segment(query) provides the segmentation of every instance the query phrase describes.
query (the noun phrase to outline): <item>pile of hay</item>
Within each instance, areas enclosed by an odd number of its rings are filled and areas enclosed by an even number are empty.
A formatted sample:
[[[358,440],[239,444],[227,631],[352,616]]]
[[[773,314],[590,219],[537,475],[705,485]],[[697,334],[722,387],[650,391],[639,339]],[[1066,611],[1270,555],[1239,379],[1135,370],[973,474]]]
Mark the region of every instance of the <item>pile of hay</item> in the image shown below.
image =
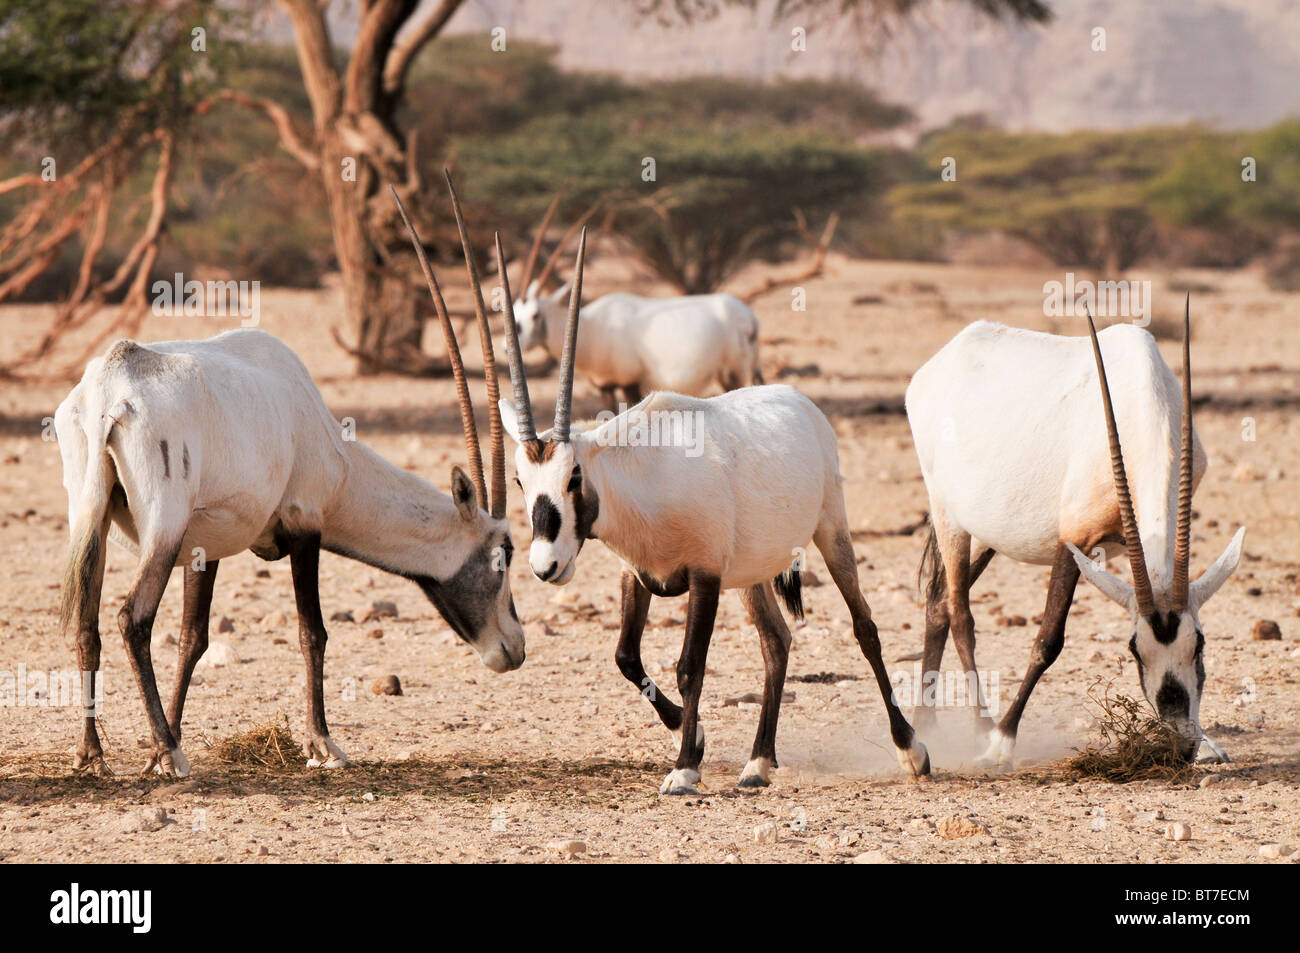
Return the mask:
[[[1119,784],[1140,780],[1187,781],[1195,772],[1194,765],[1180,758],[1180,739],[1172,727],[1161,721],[1145,702],[1112,690],[1112,682],[1103,686],[1099,678],[1087,694],[1101,711],[1098,719],[1101,741],[1054,765],[1051,777],[1058,780],[1102,780]]]
[[[288,728],[287,718],[282,717],[279,721],[258,725],[211,745],[211,752],[218,761],[232,765],[260,765],[273,768],[296,768],[305,766],[306,758]]]

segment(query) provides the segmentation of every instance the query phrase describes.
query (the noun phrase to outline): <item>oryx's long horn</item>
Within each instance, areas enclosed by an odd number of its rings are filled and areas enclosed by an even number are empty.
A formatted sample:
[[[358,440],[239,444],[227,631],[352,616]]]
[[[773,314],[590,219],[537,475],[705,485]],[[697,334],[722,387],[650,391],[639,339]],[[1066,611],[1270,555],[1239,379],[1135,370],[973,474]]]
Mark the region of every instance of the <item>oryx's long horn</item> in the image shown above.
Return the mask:
[[[544,289],[548,281],[556,269],[563,251],[572,237],[579,229],[583,228],[590,219],[600,208],[602,201],[598,200],[565,231],[551,256],[541,272],[536,279],[539,289]]]
[[[504,301],[507,354],[518,422],[519,438],[521,442],[537,440],[530,399],[513,313],[513,303],[500,233],[495,234],[495,245],[498,273]]]
[[[526,260],[520,286],[527,293],[537,264],[545,234],[554,216],[563,197],[565,191],[563,187],[557,194],[546,211],[535,235],[534,240]]]
[[[480,506],[486,506],[487,496],[484,481],[481,452],[472,406],[458,343],[438,283],[429,263],[419,236],[401,201],[395,188],[389,186],[400,214],[410,234],[420,264],[427,282],[444,337],[456,387],[472,479],[476,488]]]
[[[1183,348],[1182,394],[1183,402],[1177,528],[1174,552],[1173,577],[1171,595],[1173,612],[1182,612],[1188,608],[1189,596],[1190,535],[1191,529],[1193,484],[1193,431],[1190,356],[1190,293],[1188,293],[1185,305]]]
[[[554,442],[567,442],[569,438],[573,392],[573,383],[584,265],[587,232],[584,226],[580,236],[570,297],[569,309],[562,355],[553,434],[550,439]]]
[[[485,380],[489,407],[491,484],[490,505],[485,506],[492,516],[499,518],[505,515],[505,497],[506,493],[503,438],[503,432],[499,407],[499,391],[492,338],[481,287],[479,274],[459,201],[450,172],[444,168],[444,174],[448,187],[461,241],[472,292],[483,356]],[[513,314],[508,312],[507,321],[513,321]]]
[[[1106,374],[1095,326],[1090,311],[1087,315],[1101,388],[1109,440],[1114,484],[1119,504],[1122,527],[1134,582],[1135,597],[1139,614],[1143,616],[1150,616],[1155,610],[1151,583],[1145,560],[1129,488]]]

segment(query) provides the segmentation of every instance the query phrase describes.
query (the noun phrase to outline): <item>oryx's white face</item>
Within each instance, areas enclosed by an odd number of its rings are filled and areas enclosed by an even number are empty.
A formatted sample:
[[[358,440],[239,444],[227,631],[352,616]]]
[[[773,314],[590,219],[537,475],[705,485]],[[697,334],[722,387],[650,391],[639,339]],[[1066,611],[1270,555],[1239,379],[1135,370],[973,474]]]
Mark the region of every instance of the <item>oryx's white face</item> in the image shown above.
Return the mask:
[[[1161,719],[1170,724],[1185,742],[1183,753],[1189,760],[1195,756],[1203,734],[1198,718],[1205,676],[1203,657],[1205,639],[1199,620],[1199,609],[1226,581],[1239,563],[1245,531],[1243,526],[1235,535],[1221,556],[1202,576],[1191,583],[1187,608],[1180,612],[1157,612],[1145,617],[1139,614],[1133,587],[1071,546],[1075,560],[1082,573],[1107,596],[1128,610],[1133,621],[1129,648],[1136,661],[1144,694]]]
[[[458,467],[453,469],[452,496],[462,521],[464,560],[449,578],[417,577],[416,581],[456,634],[477,651],[482,662],[492,671],[503,672],[518,668],[525,659],[524,633],[515,609],[509,583],[509,567],[514,553],[507,520],[494,518],[478,507],[474,487],[462,470]]]
[[[513,312],[521,352],[546,344],[549,320],[562,324],[565,319],[564,304],[570,285],[567,281],[556,291],[549,295],[542,295],[538,284],[535,280],[529,286],[523,299],[513,302]]]
[[[578,554],[589,534],[598,512],[598,502],[592,488],[585,482],[580,460],[583,435],[575,430],[571,434],[571,442],[558,443],[549,440],[549,431],[541,435],[539,440],[519,442],[514,407],[505,400],[501,402],[503,426],[517,444],[515,459],[518,482],[523,492],[526,512],[532,527],[532,539],[529,549],[529,566],[540,580],[563,586],[573,578]]]

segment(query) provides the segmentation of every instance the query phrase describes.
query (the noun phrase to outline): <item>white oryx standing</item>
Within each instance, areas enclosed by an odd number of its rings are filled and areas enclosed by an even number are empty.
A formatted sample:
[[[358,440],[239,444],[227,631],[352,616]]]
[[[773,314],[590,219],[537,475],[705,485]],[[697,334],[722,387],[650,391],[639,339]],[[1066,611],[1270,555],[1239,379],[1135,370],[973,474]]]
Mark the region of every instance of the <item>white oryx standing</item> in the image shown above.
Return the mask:
[[[154,737],[150,766],[164,774],[187,776],[190,765],[179,747],[183,705],[193,669],[208,645],[209,614],[219,560],[247,549],[267,560],[290,556],[307,682],[307,738],[303,748],[312,765],[344,766],[348,758],[330,738],[324,715],[323,670],[327,635],[319,602],[317,565],[322,548],[413,580],[457,634],[476,649],[487,667],[502,673],[522,665],[526,650],[506,571],[512,549],[505,513],[504,455],[489,334],[482,334],[492,410],[492,494],[486,493],[477,433],[459,350],[440,294],[417,238],[416,249],[430,283],[453,366],[473,480],[453,466],[450,498],[425,480],[389,463],[361,443],[346,440],[304,365],[288,347],[262,330],[232,330],[208,340],[141,344],[123,339],[89,364],[81,381],[58,408],[55,419],[68,498],[72,551],[64,574],[63,625],[74,634],[87,699],[92,698],[100,664],[99,609],[108,536],[140,556],[119,622]],[[149,652],[154,616],[173,567],[184,566],[184,605],[174,694],[164,714]],[[93,714],[89,707],[74,766],[102,773],[107,770]]]
[[[763,704],[751,757],[739,779],[740,786],[765,786],[776,763],[775,736],[791,637],[773,594],[774,583],[792,614],[802,615],[798,567],[791,559],[814,541],[852,615],[855,638],[870,663],[888,712],[892,737],[902,767],[918,776],[929,772],[929,757],[893,698],[876,628],[861,589],[845,511],[835,432],[811,400],[787,386],[753,387],[707,399],[657,392],[596,429],[585,432],[571,426],[572,394],[586,232],[580,242],[566,325],[554,427],[541,435],[536,432],[518,339],[507,321],[507,347],[515,403],[501,402],[502,422],[517,444],[516,467],[533,531],[528,560],[538,578],[561,586],[573,579],[577,555],[587,539],[599,539],[623,559],[621,634],[616,653],[617,667],[648,699],[667,728],[681,732],[680,756],[660,788],[667,794],[695,793],[705,744],[698,713],[706,656],[721,590],[736,588],[760,636],[766,671]],[[685,637],[676,672],[682,707],[667,699],[643,670],[640,644],[652,595],[672,597],[689,593]],[[683,440],[620,442],[628,426],[664,427],[680,437],[688,426],[696,436],[684,450]],[[507,309],[511,300],[499,236],[496,255]]]
[[[655,299],[627,293],[610,293],[583,307],[576,356],[577,372],[600,390],[606,411],[617,411],[619,389],[627,405],[638,403],[644,394],[656,389],[701,397],[716,385],[725,391],[763,383],[759,352],[759,323],[752,309],[733,295],[721,293]],[[542,291],[569,236],[564,237],[537,280],[530,277],[549,211],[524,267],[524,297],[513,305],[517,336],[524,351],[540,345],[559,360],[565,340],[567,282],[550,295]]]
[[[1016,696],[990,736],[982,761],[1004,767],[1010,765],[1019,721],[1034,686],[1062,649],[1066,621],[1080,571],[1132,616],[1131,648],[1145,695],[1161,717],[1177,729],[1190,759],[1204,737],[1198,721],[1204,674],[1199,610],[1238,566],[1245,528],[1239,529],[1222,555],[1202,576],[1189,584],[1191,497],[1207,466],[1205,451],[1192,429],[1189,314],[1185,314],[1182,389],[1148,331],[1122,323],[1097,333],[1089,317],[1091,341],[976,322],[963,331],[916,372],[906,394],[907,412],[930,500],[932,528],[921,570],[928,583],[923,669],[927,678],[936,678],[949,628],[969,682],[977,685],[969,589],[996,551],[1022,563],[1053,566],[1047,603],[1027,670]],[[1127,554],[1135,581],[1131,587],[1084,553]],[[917,710],[918,724],[934,720],[931,708]],[[1101,386],[1104,428],[1098,418],[1097,380]],[[1106,372],[1117,384],[1113,403]]]

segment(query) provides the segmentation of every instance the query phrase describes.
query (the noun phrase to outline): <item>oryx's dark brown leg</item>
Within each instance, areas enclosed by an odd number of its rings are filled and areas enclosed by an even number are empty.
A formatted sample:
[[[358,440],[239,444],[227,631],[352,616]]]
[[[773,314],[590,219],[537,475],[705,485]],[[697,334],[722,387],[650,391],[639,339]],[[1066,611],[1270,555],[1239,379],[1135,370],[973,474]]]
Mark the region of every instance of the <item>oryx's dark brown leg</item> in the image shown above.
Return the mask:
[[[310,766],[343,767],[348,765],[347,757],[330,738],[324,714],[323,673],[327,634],[320,606],[318,589],[320,542],[319,533],[294,538],[288,547],[299,623],[299,639],[307,670],[307,739],[302,747]]]
[[[969,709],[977,731],[986,731],[992,728],[992,721],[984,713],[987,709],[975,662],[975,635],[974,620],[970,605],[970,591],[972,579],[972,569],[970,557],[971,536],[963,531],[947,528],[941,514],[936,511],[932,515],[937,537],[937,543],[944,568],[950,633],[966,679]]]
[[[741,600],[759,634],[765,666],[764,694],[758,729],[751,753],[751,759],[744,769],[739,780],[740,787],[768,786],[770,779],[770,771],[776,767],[775,739],[791,641],[791,634],[780,612],[770,582],[742,591]]]
[[[142,551],[128,596],[118,618],[129,658],[146,711],[154,741],[154,752],[144,771],[157,769],[159,773],[185,777],[189,772],[189,764],[172,733],[160,697],[152,664],[150,640],[157,609],[179,552],[179,542],[162,545],[149,545]]]
[[[600,388],[600,393],[603,409],[611,413],[618,413],[618,400],[615,386],[604,386]]]
[[[674,771],[670,773],[661,786],[661,793],[674,794],[697,793],[695,787],[700,778],[699,767],[703,754],[702,740],[697,731],[699,724],[698,712],[708,648],[713,629],[720,592],[720,578],[692,570],[689,575],[689,589],[685,639],[677,667],[678,685],[681,694],[683,711],[680,750]]]
[[[1069,549],[1064,545],[1059,545],[1055,558],[1043,617],[1026,672],[1015,698],[992,734],[989,747],[981,761],[1005,767],[1010,765],[1019,723],[1028,700],[1040,678],[1058,657],[1063,646],[1065,627],[1079,577],[1080,571]]]
[[[643,399],[643,394],[639,382],[623,387],[624,399],[628,407],[634,406]]]
[[[210,612],[219,560],[206,562],[203,570],[196,570],[188,564],[184,571],[184,595],[182,624],[177,653],[178,661],[175,685],[168,712],[168,723],[177,742],[182,738],[181,723],[186,696],[195,665],[208,648]]]
[[[102,696],[101,643],[99,624],[99,611],[106,560],[107,526],[106,522],[99,535],[99,543],[96,550],[97,562],[91,573],[82,605],[76,607],[76,647],[83,694],[83,734],[74,758],[74,769],[102,775],[111,773],[105,763],[104,754],[97,730],[95,701]]]
[[[644,671],[640,647],[652,594],[642,585],[633,572],[625,570],[621,577],[622,603],[622,625],[615,658],[620,671],[652,705],[663,723],[670,731],[677,732],[681,728],[682,708],[664,696],[657,685]]]
[[[871,666],[887,709],[891,733],[901,765],[917,776],[928,774],[930,770],[929,758],[925,748],[915,737],[915,732],[899,708],[882,656],[877,628],[872,620],[868,604],[860,589],[856,561],[847,527],[842,518],[842,506],[839,519],[822,522],[814,536],[814,541],[826,562],[828,569],[851,613],[855,636],[862,652]]]
[[[925,615],[925,630],[920,697],[913,711],[913,723],[918,731],[923,731],[936,723],[936,691],[940,681],[941,662],[949,630],[949,614],[946,587],[940,558],[940,576],[935,585],[928,586]],[[974,585],[995,554],[994,549],[984,549],[970,567],[967,592]]]

